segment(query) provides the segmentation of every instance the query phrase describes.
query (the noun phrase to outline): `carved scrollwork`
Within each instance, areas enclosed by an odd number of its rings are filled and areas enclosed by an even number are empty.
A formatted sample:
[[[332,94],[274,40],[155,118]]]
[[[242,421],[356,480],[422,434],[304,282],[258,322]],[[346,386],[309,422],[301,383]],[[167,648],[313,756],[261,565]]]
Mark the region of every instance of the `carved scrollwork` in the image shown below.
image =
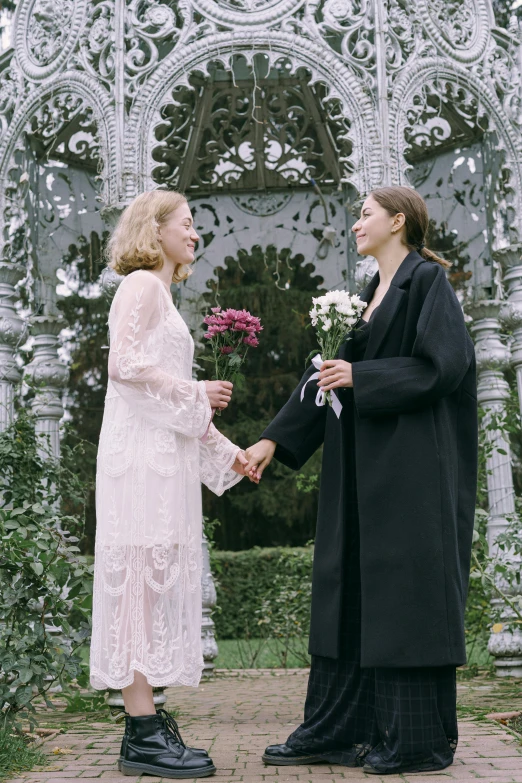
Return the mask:
[[[152,172],[157,182],[169,183],[188,191],[218,191],[229,187],[240,190],[309,186],[311,178],[322,184],[337,186],[351,170],[351,151],[350,126],[336,100],[329,100],[322,84],[311,88],[305,77],[234,81],[222,70],[214,74],[212,82],[197,84],[194,90],[175,90],[161,110],[161,119],[156,125],[155,132],[157,143],[152,155],[159,165]],[[204,129],[197,137],[191,132],[194,127]]]
[[[128,10],[128,23],[126,36],[125,67],[127,77],[125,90],[128,97],[132,97],[145,77],[159,63],[161,50],[161,57],[165,57],[184,38],[186,26],[191,17],[190,6],[187,1],[173,4],[158,0],[146,3],[141,0],[132,0]]]
[[[100,152],[97,128],[92,109],[80,95],[72,92],[64,92],[51,97],[48,101],[42,102],[28,122],[27,131],[35,141],[39,142],[44,149],[52,149],[54,157],[80,161],[98,167],[100,160],[99,156]]]
[[[279,22],[293,14],[305,4],[305,0],[193,0],[194,9],[214,23],[224,27],[246,26],[253,27],[265,27]]]
[[[61,68],[71,53],[78,39],[85,20],[87,0],[34,0],[34,2],[21,3],[16,20],[16,54],[20,65],[26,77],[33,80],[38,80],[46,78]]]
[[[488,57],[486,72],[490,79],[497,95],[508,117],[518,126],[522,126],[522,77],[517,49],[513,45],[511,41],[499,35],[494,47],[491,47]]]
[[[309,26],[332,47],[334,51],[338,52],[345,61],[349,63],[370,87],[374,86],[373,71],[375,67],[375,24],[372,0],[312,0],[306,10],[306,16]]]
[[[0,74],[0,137],[2,137],[9,127],[9,123],[17,106],[23,98],[25,92],[23,83],[18,70],[13,62],[8,68]]]
[[[88,19],[80,43],[80,62],[90,74],[109,86],[114,79],[115,60],[114,41],[115,36],[114,27],[114,0],[102,0],[92,3]]]
[[[386,59],[387,67],[392,74],[404,66],[412,55],[419,44],[418,33],[415,27],[413,18],[397,0],[389,0],[388,5],[388,15],[386,33]]]
[[[248,214],[259,216],[267,216],[275,214],[285,208],[292,198],[292,194],[283,192],[264,193],[251,194],[244,194],[233,196],[233,200],[236,205],[240,209]]]
[[[426,32],[438,47],[450,58],[462,63],[469,63],[478,61],[483,55],[490,39],[491,31],[490,8],[486,0],[418,0],[417,10]]]

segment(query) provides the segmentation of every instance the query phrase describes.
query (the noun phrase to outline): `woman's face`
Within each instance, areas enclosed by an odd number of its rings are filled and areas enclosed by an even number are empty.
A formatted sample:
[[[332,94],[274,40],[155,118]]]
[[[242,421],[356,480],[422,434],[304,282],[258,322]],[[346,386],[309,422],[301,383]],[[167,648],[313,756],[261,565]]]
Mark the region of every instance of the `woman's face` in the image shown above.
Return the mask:
[[[356,234],[357,252],[362,255],[370,255],[375,256],[390,240],[394,236],[399,235],[399,230],[404,223],[404,216],[400,213],[392,217],[371,195],[364,201],[360,219],[353,225],[352,229]]]
[[[188,204],[184,203],[172,212],[158,230],[161,245],[166,257],[176,264],[190,264],[194,261],[196,243],[200,239],[193,226],[193,218]]]

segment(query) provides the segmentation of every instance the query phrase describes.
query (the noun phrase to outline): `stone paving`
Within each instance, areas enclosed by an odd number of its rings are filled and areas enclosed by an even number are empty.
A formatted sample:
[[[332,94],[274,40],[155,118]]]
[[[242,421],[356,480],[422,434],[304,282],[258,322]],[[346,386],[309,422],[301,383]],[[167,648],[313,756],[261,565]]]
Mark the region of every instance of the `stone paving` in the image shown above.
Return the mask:
[[[208,748],[218,769],[213,779],[220,782],[241,783],[327,783],[346,780],[355,783],[400,780],[418,783],[431,783],[439,777],[441,781],[463,781],[482,780],[491,783],[522,783],[522,746],[519,738],[497,722],[484,720],[485,711],[522,710],[522,699],[517,682],[481,679],[461,682],[459,686],[459,705],[464,717],[460,724],[460,740],[454,764],[442,772],[393,776],[367,775],[360,770],[326,764],[307,767],[266,767],[261,760],[261,753],[267,744],[283,741],[301,719],[307,676],[307,670],[286,671],[219,672],[212,680],[205,680],[199,689],[169,689],[167,707],[175,712],[187,744]],[[122,778],[116,767],[122,730],[121,726],[110,722],[91,722],[87,716],[70,715],[63,734],[53,737],[42,746],[49,755],[49,766],[17,777],[10,783],[71,783],[81,778]],[[159,783],[161,777],[125,777],[128,782]]]

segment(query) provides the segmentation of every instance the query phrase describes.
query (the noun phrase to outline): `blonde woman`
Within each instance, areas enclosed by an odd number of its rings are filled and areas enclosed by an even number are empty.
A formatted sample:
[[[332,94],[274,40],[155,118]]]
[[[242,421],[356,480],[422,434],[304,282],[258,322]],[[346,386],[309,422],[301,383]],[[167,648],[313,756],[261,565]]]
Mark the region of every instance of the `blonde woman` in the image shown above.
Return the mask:
[[[171,299],[170,284],[188,277],[198,238],[186,198],[172,190],[141,193],[125,210],[109,243],[110,266],[124,277],[113,300],[109,316],[110,345],[108,386],[98,454],[97,487],[97,521],[92,641],[90,662],[92,687],[122,689],[127,716],[119,767],[124,775],[152,774],[172,778],[191,778],[211,775],[216,769],[205,751],[186,747],[170,714],[154,708],[152,686],[198,685],[203,667],[201,643],[201,544],[202,530],[201,481],[219,496],[243,477],[244,454],[211,424],[212,410],[227,408],[232,394],[231,382],[192,380],[193,341],[186,325]]]

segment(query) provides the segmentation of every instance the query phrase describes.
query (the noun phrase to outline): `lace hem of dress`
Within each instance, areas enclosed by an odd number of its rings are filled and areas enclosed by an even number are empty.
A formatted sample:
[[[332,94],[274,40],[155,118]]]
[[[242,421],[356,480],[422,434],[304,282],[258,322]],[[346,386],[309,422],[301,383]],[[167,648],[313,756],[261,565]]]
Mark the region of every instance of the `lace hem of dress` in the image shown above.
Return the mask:
[[[155,676],[150,674],[145,667],[138,663],[131,663],[131,670],[128,675],[124,678],[116,680],[109,677],[102,671],[93,667],[90,672],[90,684],[96,690],[106,690],[108,689],[119,690],[133,684],[134,680],[134,671],[138,671],[146,677],[148,683],[153,687],[175,687],[179,686],[198,687],[204,667],[203,661],[201,667],[195,670],[186,671],[182,666],[175,672],[167,676]]]

